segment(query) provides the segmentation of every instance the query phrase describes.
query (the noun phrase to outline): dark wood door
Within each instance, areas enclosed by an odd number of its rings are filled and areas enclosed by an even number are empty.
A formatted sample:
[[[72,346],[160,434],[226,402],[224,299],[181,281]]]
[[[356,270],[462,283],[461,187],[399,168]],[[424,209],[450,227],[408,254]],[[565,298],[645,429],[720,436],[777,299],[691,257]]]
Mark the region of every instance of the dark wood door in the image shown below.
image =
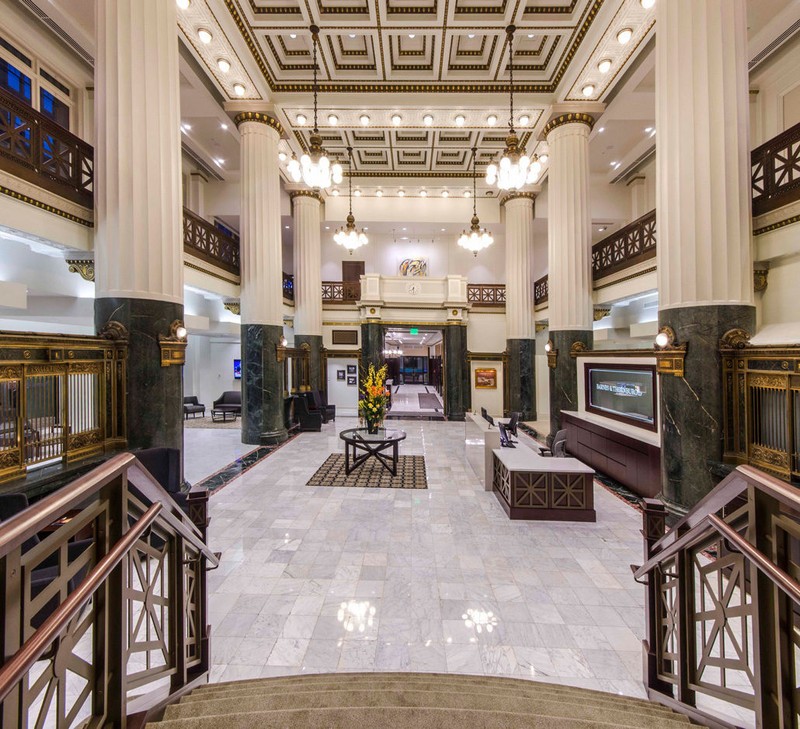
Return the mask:
[[[342,281],[347,282],[360,282],[360,276],[365,274],[365,261],[342,261]]]

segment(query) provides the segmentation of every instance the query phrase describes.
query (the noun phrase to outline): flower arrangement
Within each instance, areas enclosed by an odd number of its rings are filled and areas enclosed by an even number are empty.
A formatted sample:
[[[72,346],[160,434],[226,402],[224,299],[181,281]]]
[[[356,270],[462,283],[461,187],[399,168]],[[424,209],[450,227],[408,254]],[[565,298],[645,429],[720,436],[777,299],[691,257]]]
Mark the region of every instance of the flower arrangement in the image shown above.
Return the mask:
[[[360,390],[361,398],[358,405],[361,418],[365,421],[369,432],[374,434],[384,419],[389,399],[386,389],[385,381],[388,370],[385,364],[376,370],[374,365],[370,363],[366,377],[362,381]]]

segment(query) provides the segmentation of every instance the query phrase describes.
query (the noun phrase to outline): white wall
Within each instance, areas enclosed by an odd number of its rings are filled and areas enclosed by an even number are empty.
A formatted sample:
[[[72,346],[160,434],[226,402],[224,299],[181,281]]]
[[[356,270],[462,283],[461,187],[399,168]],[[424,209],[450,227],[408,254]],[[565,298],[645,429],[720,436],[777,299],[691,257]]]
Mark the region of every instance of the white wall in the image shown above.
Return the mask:
[[[184,370],[184,396],[196,395],[201,403],[206,405],[208,416],[214,400],[220,397],[224,390],[241,390],[241,380],[235,380],[233,376],[233,360],[241,358],[241,347],[239,342],[198,335],[190,335],[186,352],[186,364]]]
[[[347,385],[347,365],[355,365],[357,369],[356,378],[356,383],[359,383],[358,362],[357,358],[334,358],[330,357],[327,361],[327,399],[329,404],[336,406],[338,416],[357,416],[358,398],[358,385]],[[337,370],[345,370],[345,380],[341,381],[337,380]]]
[[[751,147],[757,147],[800,121],[800,43],[800,38],[796,37],[767,61],[756,68],[750,78],[750,89],[759,91],[751,100]]]
[[[467,328],[467,348],[470,352],[501,353],[506,349],[505,313],[478,313],[474,310],[470,313]]]

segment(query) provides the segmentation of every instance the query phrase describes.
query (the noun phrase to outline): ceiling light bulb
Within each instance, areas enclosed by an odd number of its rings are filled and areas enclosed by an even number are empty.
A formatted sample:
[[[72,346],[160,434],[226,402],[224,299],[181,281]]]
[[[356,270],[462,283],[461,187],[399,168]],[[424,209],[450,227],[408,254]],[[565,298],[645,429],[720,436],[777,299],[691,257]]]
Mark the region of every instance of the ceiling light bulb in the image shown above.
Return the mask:
[[[497,122],[497,116],[493,114],[492,114],[487,117],[487,124],[490,126],[495,126]]]
[[[534,34],[528,34],[527,37],[528,39],[532,39],[534,36]]]
[[[605,127],[601,127],[598,129],[598,133],[603,133],[605,131]]]
[[[404,198],[405,194],[404,190],[399,190],[398,192],[398,196],[402,198],[403,196]]]
[[[370,123],[370,118],[367,114],[362,114],[360,117],[360,122],[362,126],[368,126]]]
[[[353,193],[355,197],[360,197],[361,195],[362,194],[360,189],[356,189]]]
[[[428,194],[426,190],[425,191],[424,189],[420,191],[420,197],[425,198],[426,198]]]
[[[328,117],[328,123],[332,126],[336,126],[338,123],[338,118],[339,117],[334,114],[330,114]]]
[[[465,117],[462,115],[457,115],[455,118],[455,122],[457,126],[461,127],[464,126],[465,122]]]
[[[211,32],[206,29],[200,29],[198,32],[198,36],[200,41],[205,44],[209,44],[213,38]]]
[[[658,333],[655,339],[655,342],[658,347],[662,348],[666,347],[669,343],[669,337],[667,333],[662,331]]]
[[[524,115],[520,116],[519,121],[520,126],[527,126],[530,122],[530,117],[527,115]]]
[[[301,126],[305,125],[307,122],[307,118],[306,116],[302,114],[298,114],[295,119],[297,124]]]
[[[399,114],[395,114],[391,116],[391,120],[394,126],[398,126],[402,123],[402,118]]]
[[[423,118],[423,122],[425,126],[432,126],[434,119],[432,115],[430,114],[426,114]]]
[[[297,38],[297,34],[293,33],[291,33],[290,36],[291,39],[295,39]]]
[[[612,65],[612,61],[609,59],[604,59],[599,62],[598,67],[598,71],[602,74],[606,74],[610,69]]]
[[[544,164],[548,161],[549,157],[550,156],[546,153],[545,153],[541,155],[540,154],[539,159],[542,164]]]
[[[621,45],[625,45],[631,40],[633,33],[632,29],[628,28],[620,30],[617,36],[617,40]]]
[[[545,344],[544,348],[547,353],[551,352],[552,348],[552,346],[550,342],[549,341]]]
[[[383,196],[383,192],[382,190],[378,190],[376,193],[376,196],[380,198],[381,197]]]
[[[332,192],[332,195],[335,196],[339,196],[339,191],[338,189],[334,189]]]
[[[235,94],[240,97],[244,96],[246,91],[245,87],[241,84],[240,83],[236,83],[233,87]]]
[[[640,0],[640,3],[644,9],[648,9],[652,8],[655,4],[655,0]]]
[[[190,6],[190,0],[177,0],[176,4],[180,9],[185,10]]]
[[[582,93],[585,97],[589,97],[593,95],[595,90],[595,88],[593,84],[586,84],[582,89]]]
[[[192,128],[191,124],[187,123],[184,123],[180,126],[186,131],[190,131]]]
[[[410,39],[414,39],[415,38],[415,34],[408,34],[408,36]]]
[[[468,38],[473,39],[475,38],[475,34],[468,34]]]
[[[646,127],[644,130],[645,133],[649,133],[654,130],[653,129],[652,127]]]
[[[283,152],[279,152],[278,157],[281,162],[285,161],[287,157],[286,153]]]
[[[464,199],[465,198],[469,198],[471,197],[471,193],[469,190],[465,190],[463,194]]]
[[[222,130],[228,130],[228,124],[223,122],[220,126]]]
[[[445,190],[443,191],[442,192],[442,197],[444,198],[448,198],[449,196],[449,191]]]
[[[352,33],[350,35],[349,33],[349,37],[352,39],[355,39],[356,35],[357,34]]]

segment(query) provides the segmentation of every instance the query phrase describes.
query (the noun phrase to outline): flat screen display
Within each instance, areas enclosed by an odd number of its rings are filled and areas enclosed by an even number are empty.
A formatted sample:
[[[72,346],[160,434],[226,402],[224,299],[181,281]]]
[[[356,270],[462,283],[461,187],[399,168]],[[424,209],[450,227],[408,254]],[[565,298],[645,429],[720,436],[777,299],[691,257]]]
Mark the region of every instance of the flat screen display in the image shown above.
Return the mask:
[[[234,359],[233,371],[234,373],[234,379],[241,379],[242,374],[241,369],[241,359]]]
[[[586,363],[585,368],[587,392],[586,407],[587,411],[613,418],[626,421],[644,428],[656,430],[656,391],[655,368],[648,365],[626,366],[622,365],[608,366],[593,365]]]

